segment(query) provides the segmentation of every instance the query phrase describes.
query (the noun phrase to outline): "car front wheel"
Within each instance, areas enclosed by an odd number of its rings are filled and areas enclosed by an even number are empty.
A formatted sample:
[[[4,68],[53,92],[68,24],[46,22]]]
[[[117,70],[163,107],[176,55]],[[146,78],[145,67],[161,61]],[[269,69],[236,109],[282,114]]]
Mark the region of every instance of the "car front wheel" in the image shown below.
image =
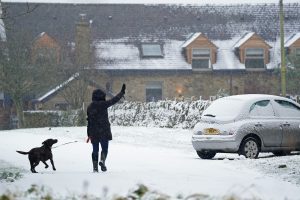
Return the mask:
[[[197,151],[198,156],[202,159],[212,159],[216,154],[216,152],[204,150],[200,151]]]
[[[260,151],[259,144],[257,140],[258,139],[252,138],[254,137],[250,137],[246,139],[242,142],[240,149],[240,153],[246,157],[247,158],[253,159],[257,158]]]

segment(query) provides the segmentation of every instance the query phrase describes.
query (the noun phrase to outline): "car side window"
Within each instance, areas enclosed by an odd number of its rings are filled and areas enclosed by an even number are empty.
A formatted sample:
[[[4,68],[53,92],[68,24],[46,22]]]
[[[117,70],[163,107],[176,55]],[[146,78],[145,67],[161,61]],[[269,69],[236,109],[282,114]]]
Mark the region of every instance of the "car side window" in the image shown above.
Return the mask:
[[[274,117],[275,115],[273,108],[270,102],[270,100],[261,100],[263,101],[259,101],[251,105],[249,112],[249,116],[254,117]]]
[[[294,104],[288,101],[280,100],[275,100],[275,101],[277,104],[279,115],[282,117],[300,117],[300,108]]]

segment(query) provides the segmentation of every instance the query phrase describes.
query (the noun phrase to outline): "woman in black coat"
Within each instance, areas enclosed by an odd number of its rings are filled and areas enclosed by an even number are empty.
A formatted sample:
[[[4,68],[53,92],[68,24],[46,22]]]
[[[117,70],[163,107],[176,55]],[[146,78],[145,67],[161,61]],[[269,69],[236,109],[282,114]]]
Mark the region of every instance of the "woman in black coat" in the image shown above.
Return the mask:
[[[108,145],[110,140],[112,140],[112,137],[110,125],[108,117],[108,113],[107,109],[116,103],[124,96],[126,88],[126,84],[123,84],[121,91],[115,96],[112,99],[105,101],[106,93],[99,89],[94,90],[92,96],[92,103],[88,106],[87,111],[87,118],[88,122],[87,131],[88,138],[90,139],[93,146],[92,158],[93,164],[93,171],[98,173],[98,166],[99,142],[101,145],[101,156],[99,164],[102,171],[106,171],[107,169],[105,165],[105,161],[107,156],[108,150]]]

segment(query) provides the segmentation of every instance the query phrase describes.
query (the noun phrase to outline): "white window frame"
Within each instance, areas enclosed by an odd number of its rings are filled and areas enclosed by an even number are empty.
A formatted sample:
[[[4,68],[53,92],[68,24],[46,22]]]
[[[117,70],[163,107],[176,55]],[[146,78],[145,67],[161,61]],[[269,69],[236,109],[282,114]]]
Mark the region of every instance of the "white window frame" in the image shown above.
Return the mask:
[[[192,61],[195,60],[204,60],[208,59],[209,60],[208,67],[207,69],[211,68],[211,60],[212,50],[209,48],[192,48],[192,53],[191,51],[192,57]],[[196,56],[195,58],[194,53],[195,50],[208,50],[209,52],[209,56]],[[195,68],[198,70],[204,69],[206,68]]]
[[[265,53],[264,48],[246,48],[245,51],[245,59],[253,59],[262,58],[264,61],[265,57]],[[258,50],[256,49],[262,50],[262,54],[263,52],[262,57],[260,56],[251,56],[247,55],[247,51],[250,50],[252,50],[254,49]]]
[[[163,54],[163,50],[161,44],[153,43],[144,43],[142,44],[141,45],[141,51],[142,57],[146,57],[144,58],[151,57],[161,57],[165,56]],[[150,55],[152,54],[146,54],[145,56],[144,51],[144,47],[148,47],[146,46],[155,46],[159,47],[160,51],[160,55],[157,54],[153,55],[155,54]]]

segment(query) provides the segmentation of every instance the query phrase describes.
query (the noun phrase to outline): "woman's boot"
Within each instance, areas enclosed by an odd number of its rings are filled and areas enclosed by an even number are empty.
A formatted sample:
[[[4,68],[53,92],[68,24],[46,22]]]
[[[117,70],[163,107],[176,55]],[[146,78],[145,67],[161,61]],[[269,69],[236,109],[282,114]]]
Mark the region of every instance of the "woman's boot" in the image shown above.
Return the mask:
[[[101,158],[99,164],[101,168],[101,171],[105,172],[106,170],[107,172],[107,169],[105,165],[105,161],[107,156],[107,153],[101,152]]]
[[[93,172],[98,172],[98,154],[92,154],[93,169]]]

